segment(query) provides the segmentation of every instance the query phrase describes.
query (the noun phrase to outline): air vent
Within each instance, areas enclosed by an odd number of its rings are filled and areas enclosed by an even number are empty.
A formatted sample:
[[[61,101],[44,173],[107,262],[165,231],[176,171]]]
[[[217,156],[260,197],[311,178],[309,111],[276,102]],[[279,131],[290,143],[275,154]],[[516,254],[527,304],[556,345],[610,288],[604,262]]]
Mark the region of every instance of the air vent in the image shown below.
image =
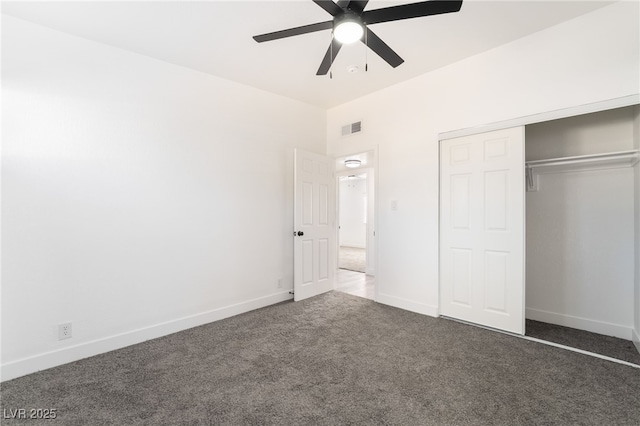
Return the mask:
[[[341,133],[343,137],[348,136],[352,134],[361,132],[362,130],[362,125],[361,121],[358,121],[341,127]]]

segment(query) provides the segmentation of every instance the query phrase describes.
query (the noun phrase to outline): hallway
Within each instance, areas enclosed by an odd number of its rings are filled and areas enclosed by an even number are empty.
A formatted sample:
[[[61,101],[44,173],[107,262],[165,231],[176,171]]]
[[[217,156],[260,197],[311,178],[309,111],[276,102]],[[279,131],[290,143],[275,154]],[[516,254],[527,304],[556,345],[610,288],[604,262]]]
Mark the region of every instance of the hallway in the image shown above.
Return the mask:
[[[366,274],[343,269],[339,269],[335,277],[335,290],[360,297],[366,298],[374,301],[375,295],[374,289],[375,283],[375,277],[366,275]]]

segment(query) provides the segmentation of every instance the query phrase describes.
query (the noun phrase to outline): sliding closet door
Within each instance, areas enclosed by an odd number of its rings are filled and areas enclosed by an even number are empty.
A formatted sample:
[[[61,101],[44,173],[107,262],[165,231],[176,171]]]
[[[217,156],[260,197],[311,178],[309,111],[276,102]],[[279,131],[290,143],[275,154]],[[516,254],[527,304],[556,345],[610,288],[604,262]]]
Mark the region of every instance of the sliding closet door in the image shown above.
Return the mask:
[[[441,315],[524,335],[524,126],[441,141],[440,263]]]

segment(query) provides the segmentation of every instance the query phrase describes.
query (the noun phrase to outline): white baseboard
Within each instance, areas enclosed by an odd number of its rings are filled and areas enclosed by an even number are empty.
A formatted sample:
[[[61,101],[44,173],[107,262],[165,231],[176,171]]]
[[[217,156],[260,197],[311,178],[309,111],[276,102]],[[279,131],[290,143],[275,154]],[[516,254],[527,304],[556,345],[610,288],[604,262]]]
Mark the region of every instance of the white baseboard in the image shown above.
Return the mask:
[[[380,293],[376,297],[376,302],[421,314],[436,317],[439,315],[437,306],[429,305],[398,297]]]
[[[0,368],[0,381],[9,380],[39,371],[125,347],[223,319],[291,299],[292,295],[287,290],[275,294],[208,311],[134,330],[128,332],[99,339],[28,357],[2,364]]]
[[[639,353],[640,353],[640,335],[638,330],[633,330],[633,336],[632,340],[635,346]]]
[[[633,329],[630,327],[578,317],[539,310],[530,308],[526,308],[526,318],[529,319],[588,331],[609,336],[617,337],[628,340],[632,340],[632,335]]]

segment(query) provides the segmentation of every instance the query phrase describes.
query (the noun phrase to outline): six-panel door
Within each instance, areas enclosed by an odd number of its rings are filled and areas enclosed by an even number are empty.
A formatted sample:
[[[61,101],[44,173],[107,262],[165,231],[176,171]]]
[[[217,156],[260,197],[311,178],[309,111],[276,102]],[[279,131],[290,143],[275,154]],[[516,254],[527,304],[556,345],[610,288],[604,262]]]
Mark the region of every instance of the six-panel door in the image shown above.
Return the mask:
[[[524,334],[524,127],[519,127],[441,141],[440,260],[440,310],[442,315],[520,334]]]
[[[298,301],[333,289],[333,278],[335,266],[335,231],[334,226],[335,206],[333,160],[325,156],[297,149],[295,153],[295,176],[294,263],[294,300]]]

